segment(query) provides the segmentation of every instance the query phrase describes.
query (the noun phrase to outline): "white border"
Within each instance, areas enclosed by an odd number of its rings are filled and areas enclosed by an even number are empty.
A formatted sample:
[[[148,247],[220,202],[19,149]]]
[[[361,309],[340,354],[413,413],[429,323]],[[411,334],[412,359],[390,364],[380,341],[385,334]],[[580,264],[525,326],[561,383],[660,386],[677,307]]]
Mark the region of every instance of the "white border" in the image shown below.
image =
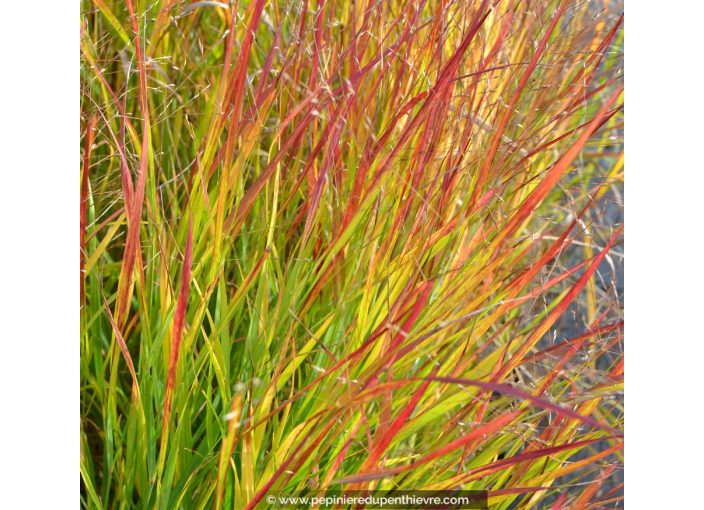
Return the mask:
[[[704,202],[704,132],[703,73],[701,65],[702,37],[704,30],[704,7],[701,2],[687,1],[668,4],[651,0],[626,0],[626,153],[625,164],[627,180],[625,197],[626,251],[630,255],[625,275],[626,303],[626,501],[630,509],[666,508],[671,509],[697,508],[702,504],[702,456],[704,452],[701,392],[704,373],[704,330],[701,324],[704,313],[702,263],[704,256],[702,209]]]
[[[78,274],[79,194],[78,145],[79,111],[79,1],[4,2],[2,8],[3,28],[0,32],[1,69],[0,96],[2,103],[0,122],[0,261],[2,280],[0,294],[0,335],[2,368],[0,372],[1,402],[0,438],[2,438],[0,508],[77,508],[79,504],[79,281]]]

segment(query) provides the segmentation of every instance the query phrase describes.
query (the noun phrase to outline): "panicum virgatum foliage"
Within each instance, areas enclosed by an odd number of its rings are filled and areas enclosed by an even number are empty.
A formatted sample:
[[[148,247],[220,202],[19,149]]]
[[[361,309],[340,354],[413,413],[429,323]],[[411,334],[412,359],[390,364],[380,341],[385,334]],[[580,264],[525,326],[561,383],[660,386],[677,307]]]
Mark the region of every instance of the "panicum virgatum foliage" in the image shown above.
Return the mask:
[[[487,489],[491,509],[610,506],[621,497],[623,406],[622,190],[623,186],[623,16],[615,2],[486,0],[241,0],[214,2],[162,0],[83,0],[81,18],[81,498],[84,508],[204,509],[264,507],[267,490],[430,488]]]

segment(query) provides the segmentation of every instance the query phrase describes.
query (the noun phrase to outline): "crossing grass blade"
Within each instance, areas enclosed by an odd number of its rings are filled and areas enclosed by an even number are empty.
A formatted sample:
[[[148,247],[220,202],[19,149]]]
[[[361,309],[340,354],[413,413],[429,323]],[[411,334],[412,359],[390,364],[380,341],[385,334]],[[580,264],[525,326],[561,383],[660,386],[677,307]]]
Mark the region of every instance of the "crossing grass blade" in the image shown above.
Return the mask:
[[[458,0],[161,2],[83,0],[80,29],[81,101],[80,250],[81,284],[81,506],[86,509],[131,508],[147,509],[264,508],[268,491],[281,490],[293,496],[320,489],[485,489],[492,509],[616,507],[622,497],[624,405],[623,218],[624,151],[623,16],[620,2]]]

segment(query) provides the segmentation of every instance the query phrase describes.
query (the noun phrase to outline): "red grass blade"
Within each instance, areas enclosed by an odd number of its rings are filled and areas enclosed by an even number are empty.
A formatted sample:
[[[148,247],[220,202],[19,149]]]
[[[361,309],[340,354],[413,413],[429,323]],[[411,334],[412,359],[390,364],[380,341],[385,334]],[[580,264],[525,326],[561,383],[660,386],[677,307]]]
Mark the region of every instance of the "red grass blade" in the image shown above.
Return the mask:
[[[179,291],[176,308],[173,320],[173,332],[171,342],[171,348],[167,382],[164,407],[164,417],[162,439],[164,445],[168,432],[176,375],[176,371],[183,330],[185,323],[189,294],[190,281],[192,257],[192,220],[189,215],[189,224],[188,235],[181,277],[181,285]]]

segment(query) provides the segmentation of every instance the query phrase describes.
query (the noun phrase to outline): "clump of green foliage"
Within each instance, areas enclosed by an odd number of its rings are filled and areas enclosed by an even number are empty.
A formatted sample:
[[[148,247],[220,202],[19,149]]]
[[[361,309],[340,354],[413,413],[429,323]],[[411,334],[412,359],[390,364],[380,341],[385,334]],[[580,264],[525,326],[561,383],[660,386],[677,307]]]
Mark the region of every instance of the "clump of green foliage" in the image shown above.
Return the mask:
[[[623,181],[621,44],[624,18],[598,2],[539,0],[235,0],[216,2],[161,0],[83,0],[81,22],[81,500],[84,508],[204,509],[264,507],[268,490],[435,488],[487,489],[490,508],[605,508],[619,498],[617,474],[623,469],[623,299],[603,267],[618,271],[622,227],[603,213],[618,197]]]

